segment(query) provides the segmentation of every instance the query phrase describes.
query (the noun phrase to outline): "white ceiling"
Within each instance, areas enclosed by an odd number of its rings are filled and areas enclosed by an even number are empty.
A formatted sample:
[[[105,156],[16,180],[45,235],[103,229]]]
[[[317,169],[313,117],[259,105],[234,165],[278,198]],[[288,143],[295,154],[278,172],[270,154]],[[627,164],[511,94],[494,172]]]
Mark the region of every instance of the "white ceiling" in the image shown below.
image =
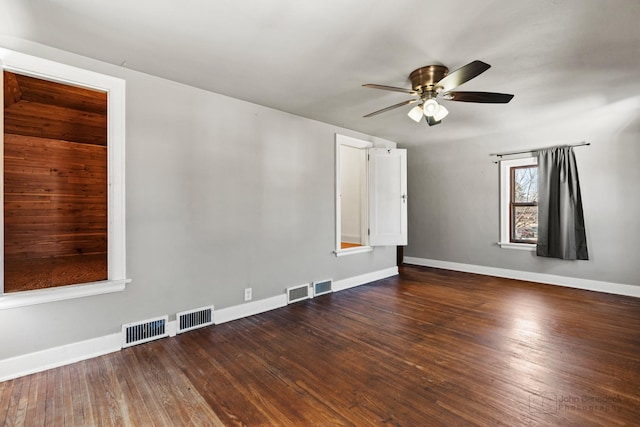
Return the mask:
[[[273,108],[410,145],[486,135],[553,120],[580,109],[640,96],[640,1],[636,0],[353,0],[135,0],[0,0],[0,33],[30,40],[126,67]],[[410,105],[365,120],[363,115],[409,98],[405,94],[362,88],[363,82],[409,87],[408,75],[413,69],[430,64],[443,64],[454,70],[477,58],[492,65],[491,69],[459,89],[515,93],[515,98],[507,105],[446,102],[450,115],[434,128],[405,117]]]

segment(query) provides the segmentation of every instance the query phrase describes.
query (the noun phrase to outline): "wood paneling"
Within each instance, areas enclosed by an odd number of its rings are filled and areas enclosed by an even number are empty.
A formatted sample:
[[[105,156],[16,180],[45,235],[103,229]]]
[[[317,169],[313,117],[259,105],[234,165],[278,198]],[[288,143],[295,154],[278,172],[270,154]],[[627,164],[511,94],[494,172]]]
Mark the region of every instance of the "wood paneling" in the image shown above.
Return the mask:
[[[15,78],[20,89],[21,95],[20,99],[27,101],[43,104],[53,105],[90,113],[107,116],[107,93],[102,91],[94,90],[82,87],[77,87],[22,75],[14,74]],[[13,74],[5,72],[5,78],[7,74]]]
[[[14,134],[64,140],[106,146],[107,142],[107,128],[106,115],[99,115],[92,113],[87,113],[77,110],[50,105],[20,101],[5,109],[5,132]]]
[[[12,105],[20,100],[22,95],[18,83],[16,74],[4,71],[3,74],[4,80],[4,89],[3,93],[4,101],[4,109]]]
[[[107,174],[106,147],[40,138],[6,134],[5,138],[4,179],[5,257],[9,259],[25,256],[32,258],[107,252]]]
[[[403,265],[400,276],[298,303],[284,308],[137,346],[116,353],[0,384],[0,421],[12,426],[17,420],[33,426],[40,420],[65,419],[70,424],[176,425],[281,426],[385,425],[392,426],[638,426],[640,408],[640,299],[485,276]]]
[[[4,71],[5,104],[4,108],[5,120],[5,133],[48,138],[107,146],[107,93],[29,77]]]
[[[72,142],[5,134],[4,182],[5,264],[5,288],[7,292],[103,280],[107,279],[107,170],[106,147]],[[78,282],[79,277],[91,279]],[[89,258],[80,258],[88,255],[95,255]]]
[[[5,72],[4,147],[4,216],[5,292],[9,292],[97,281],[107,279],[107,97],[106,93]]]

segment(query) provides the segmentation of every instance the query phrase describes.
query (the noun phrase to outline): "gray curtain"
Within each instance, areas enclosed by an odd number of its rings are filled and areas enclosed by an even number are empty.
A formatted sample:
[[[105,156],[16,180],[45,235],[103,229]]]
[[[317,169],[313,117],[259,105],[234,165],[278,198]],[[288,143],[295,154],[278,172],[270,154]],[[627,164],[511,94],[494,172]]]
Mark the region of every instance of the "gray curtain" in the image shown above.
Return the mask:
[[[565,146],[551,148],[538,151],[537,155],[538,165],[538,192],[539,196],[538,209],[538,228],[537,255],[541,256],[572,260],[588,260],[586,237],[581,196],[577,168],[574,153],[571,147]]]

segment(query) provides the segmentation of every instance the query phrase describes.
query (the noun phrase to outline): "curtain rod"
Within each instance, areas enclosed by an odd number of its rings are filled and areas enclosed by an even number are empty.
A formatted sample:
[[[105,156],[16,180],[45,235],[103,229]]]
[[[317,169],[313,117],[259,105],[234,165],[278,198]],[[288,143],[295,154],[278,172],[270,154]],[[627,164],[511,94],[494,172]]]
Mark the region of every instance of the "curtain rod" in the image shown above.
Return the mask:
[[[501,158],[504,156],[515,155],[520,154],[531,153],[543,150],[543,149],[552,148],[554,147],[547,147],[545,148],[533,149],[524,151],[514,152],[498,153],[490,154],[490,156],[496,156]],[[560,145],[563,146],[574,147],[583,146],[587,146],[591,144],[587,142],[579,142],[581,143],[566,145]]]

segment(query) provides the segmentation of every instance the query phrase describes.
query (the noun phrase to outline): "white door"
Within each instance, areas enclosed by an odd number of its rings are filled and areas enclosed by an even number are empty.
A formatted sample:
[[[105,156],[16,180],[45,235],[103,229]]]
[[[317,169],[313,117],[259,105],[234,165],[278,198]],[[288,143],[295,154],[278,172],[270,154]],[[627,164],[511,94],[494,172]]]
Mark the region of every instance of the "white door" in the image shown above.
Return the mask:
[[[374,246],[406,246],[408,241],[407,234],[407,153],[405,149],[395,149],[373,148],[368,150],[369,178],[369,245]]]

